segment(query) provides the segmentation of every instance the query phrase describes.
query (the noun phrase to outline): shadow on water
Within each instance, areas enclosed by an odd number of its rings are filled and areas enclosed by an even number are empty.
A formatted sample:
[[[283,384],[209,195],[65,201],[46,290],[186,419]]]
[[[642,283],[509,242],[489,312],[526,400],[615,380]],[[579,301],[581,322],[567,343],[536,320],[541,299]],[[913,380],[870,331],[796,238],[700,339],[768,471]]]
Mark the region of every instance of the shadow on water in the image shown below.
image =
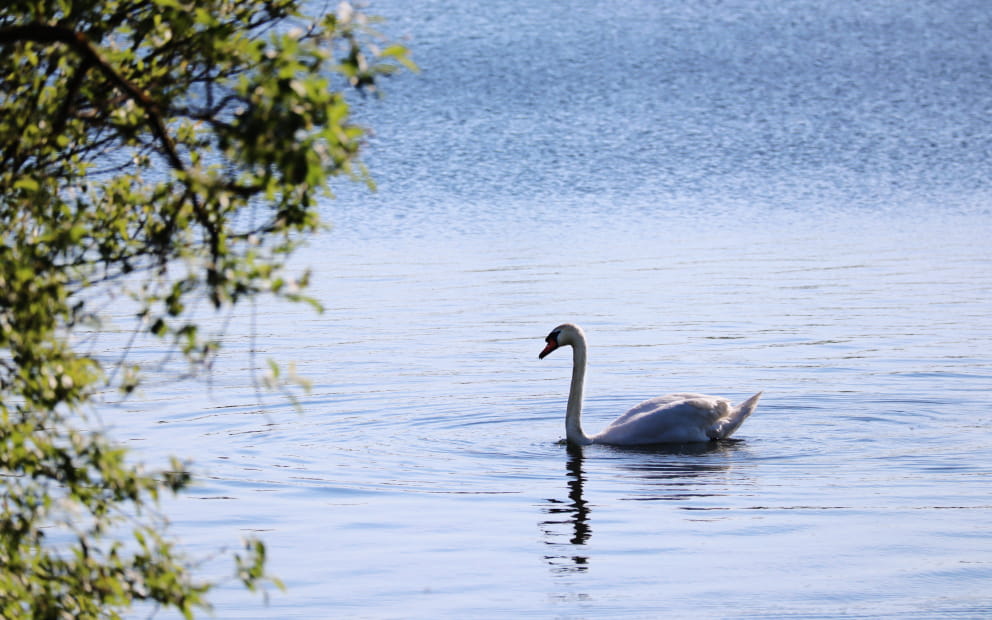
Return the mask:
[[[724,475],[730,471],[735,455],[744,447],[744,441],[731,439],[718,442],[620,448],[614,447],[609,448],[618,468],[640,484],[634,497],[627,498],[639,500],[682,501],[696,498],[725,496],[727,492],[726,487],[713,482],[724,480]]]
[[[716,490],[704,492],[699,487],[706,484],[705,478],[731,471],[731,461],[727,459],[741,447],[743,440],[728,440],[722,442],[626,447],[597,446],[589,448],[568,445],[565,472],[567,499],[548,498],[542,510],[546,518],[539,523],[545,537],[544,544],[555,551],[544,555],[545,560],[555,573],[580,573],[588,570],[591,556],[583,549],[592,536],[591,517],[591,506],[584,496],[584,487],[587,477],[584,462],[586,449],[594,450],[614,461],[618,469],[633,476],[639,483],[647,483],[651,493],[636,496],[637,500],[659,500],[682,501],[694,497],[713,497],[727,494]]]

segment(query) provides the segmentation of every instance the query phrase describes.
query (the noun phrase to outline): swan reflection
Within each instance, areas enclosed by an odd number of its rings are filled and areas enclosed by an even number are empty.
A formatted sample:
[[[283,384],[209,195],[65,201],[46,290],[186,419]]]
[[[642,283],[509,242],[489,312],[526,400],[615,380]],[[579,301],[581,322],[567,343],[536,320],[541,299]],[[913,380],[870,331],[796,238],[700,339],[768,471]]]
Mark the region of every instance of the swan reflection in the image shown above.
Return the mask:
[[[543,510],[549,518],[541,522],[547,545],[562,550],[563,553],[545,554],[545,559],[555,571],[566,572],[582,572],[588,569],[588,556],[580,552],[579,548],[587,542],[591,535],[589,524],[590,507],[583,496],[584,475],[582,447],[567,446],[568,455],[566,470],[567,500],[549,498]]]
[[[698,443],[658,446],[651,448],[627,448],[622,451],[614,450],[617,461],[616,467],[623,472],[624,477],[637,483],[636,487],[629,489],[629,495],[621,499],[644,501],[674,501],[683,502],[695,499],[721,497],[731,492],[732,487],[741,485],[740,481],[729,483],[727,477],[745,442],[741,440],[725,440],[718,442]]]
[[[540,524],[545,538],[544,543],[554,551],[543,556],[555,573],[587,572],[591,556],[583,549],[592,536],[590,503],[584,498],[584,486],[587,478],[584,449],[596,454],[596,460],[614,471],[613,480],[623,479],[624,485],[621,500],[656,501],[690,501],[694,499],[725,496],[733,485],[740,485],[740,480],[732,483],[725,479],[743,445],[743,441],[726,440],[719,442],[633,447],[584,447],[568,445],[565,472],[567,498],[548,498],[542,509],[545,517]],[[611,476],[604,474],[604,482]]]

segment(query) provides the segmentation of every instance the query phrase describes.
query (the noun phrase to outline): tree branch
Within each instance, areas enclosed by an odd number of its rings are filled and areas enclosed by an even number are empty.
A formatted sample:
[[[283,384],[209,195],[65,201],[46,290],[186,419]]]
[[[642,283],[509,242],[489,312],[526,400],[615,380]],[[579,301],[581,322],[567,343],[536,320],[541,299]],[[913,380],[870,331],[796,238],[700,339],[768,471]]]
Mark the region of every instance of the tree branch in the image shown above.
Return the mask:
[[[138,104],[144,110],[154,135],[171,167],[178,172],[186,172],[186,167],[167,128],[164,115],[158,104],[150,95],[134,84],[107,62],[85,34],[65,27],[36,22],[0,28],[0,47],[15,43],[29,41],[45,44],[61,43],[68,46],[79,54],[85,64],[91,64],[107,79]],[[188,189],[187,194],[193,205],[197,218],[209,235],[212,255],[216,259],[220,253],[220,240],[218,232],[196,194]],[[214,267],[207,270],[213,275]],[[164,252],[161,260],[167,260]]]
[[[84,62],[91,63],[112,83],[123,91],[144,109],[154,134],[160,144],[171,167],[179,171],[185,171],[185,166],[167,129],[163,115],[158,105],[148,94],[132,83],[107,62],[84,34],[64,27],[38,23],[27,24],[0,28],[0,46],[26,41],[48,44],[55,43],[62,43],[72,48],[83,58]]]

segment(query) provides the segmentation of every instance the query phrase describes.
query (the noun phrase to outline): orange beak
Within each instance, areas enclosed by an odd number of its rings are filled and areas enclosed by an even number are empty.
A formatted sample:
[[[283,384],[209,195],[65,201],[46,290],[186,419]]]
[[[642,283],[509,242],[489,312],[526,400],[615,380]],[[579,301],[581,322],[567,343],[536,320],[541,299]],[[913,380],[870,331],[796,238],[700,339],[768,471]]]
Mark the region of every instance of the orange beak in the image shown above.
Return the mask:
[[[539,355],[539,359],[542,359],[554,350],[559,346],[555,340],[549,339],[546,346],[543,350]]]

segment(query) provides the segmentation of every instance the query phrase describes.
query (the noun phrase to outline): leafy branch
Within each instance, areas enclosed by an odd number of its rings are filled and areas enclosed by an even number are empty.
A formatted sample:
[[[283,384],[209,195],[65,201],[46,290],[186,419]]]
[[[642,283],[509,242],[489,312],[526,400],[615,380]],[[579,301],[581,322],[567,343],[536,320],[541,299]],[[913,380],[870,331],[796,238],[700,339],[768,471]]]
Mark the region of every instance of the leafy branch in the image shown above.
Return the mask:
[[[301,0],[9,0],[0,10],[0,617],[113,617],[140,600],[175,608],[188,617],[203,607],[212,584],[194,578],[195,564],[176,550],[155,507],[161,494],[180,492],[190,483],[189,464],[177,461],[152,474],[129,462],[124,451],[93,422],[107,385],[130,394],[150,366],[133,360],[142,334],[171,342],[194,376],[210,369],[219,342],[206,336],[197,308],[204,305],[230,314],[236,305],[266,295],[302,302],[309,274],[288,275],[285,260],[299,244],[321,228],[318,207],[333,177],[362,178],[360,154],[366,131],[350,122],[349,91],[374,92],[381,78],[414,66],[404,48],[385,41],[370,19],[343,3],[336,13],[307,16]],[[123,302],[133,309],[132,330],[118,355],[103,360],[81,347],[107,326],[104,309]],[[264,544],[252,540],[235,558],[235,575],[249,590],[266,581]],[[284,377],[275,366],[266,382],[277,388]]]

